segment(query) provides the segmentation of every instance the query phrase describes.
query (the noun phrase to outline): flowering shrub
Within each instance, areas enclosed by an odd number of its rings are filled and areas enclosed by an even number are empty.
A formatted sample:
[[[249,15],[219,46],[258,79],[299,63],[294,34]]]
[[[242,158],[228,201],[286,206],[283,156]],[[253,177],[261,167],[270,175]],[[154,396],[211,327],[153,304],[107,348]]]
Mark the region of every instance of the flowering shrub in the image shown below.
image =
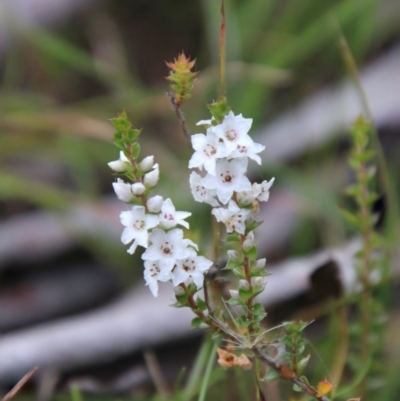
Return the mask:
[[[327,401],[326,395],[333,387],[326,381],[320,382],[316,389],[309,384],[307,378],[301,375],[311,357],[305,353],[305,345],[301,335],[307,324],[302,322],[287,322],[271,342],[260,324],[266,314],[263,306],[255,298],[265,289],[266,259],[257,259],[258,250],[254,231],[262,222],[258,221],[259,202],[267,202],[274,179],[252,184],[246,175],[249,162],[262,163],[259,154],[265,147],[253,141],[249,134],[253,119],[234,114],[228,105],[225,96],[221,96],[216,102],[208,105],[212,118],[196,123],[207,132],[190,135],[190,144],[194,151],[188,163],[189,169],[198,169],[190,173],[189,180],[192,195],[195,201],[208,204],[212,207],[211,212],[215,219],[225,227],[224,246],[222,250],[218,235],[214,235],[214,247],[226,253],[226,264],[224,268],[231,271],[237,278],[237,287],[230,290],[230,298],[223,302],[223,308],[214,306],[209,297],[208,280],[205,274],[215,262],[199,254],[199,246],[185,236],[184,231],[189,229],[187,219],[192,213],[184,211],[177,211],[171,199],[164,199],[161,195],[153,194],[159,179],[159,166],[150,155],[139,161],[140,147],[138,140],[141,131],[133,128],[124,112],[110,121],[116,129],[114,141],[120,152],[119,159],[108,164],[119,177],[113,184],[114,190],[119,199],[132,206],[131,210],[121,212],[120,219],[124,227],[121,237],[122,244],[129,245],[128,253],[133,254],[138,246],[144,248],[142,255],[145,281],[153,295],[158,296],[158,282],[171,282],[175,289],[176,307],[189,307],[196,316],[192,321],[192,328],[209,327],[215,336],[223,339],[230,344],[226,349],[218,348],[219,364],[226,368],[237,366],[246,370],[253,366],[252,359],[257,358],[270,368],[266,374],[260,375],[259,380],[273,380],[277,378],[293,381],[295,391],[302,391],[321,401]],[[196,74],[190,71],[195,63],[181,54],[174,63],[166,63],[171,71],[169,78],[172,91],[168,93],[184,134],[189,135],[180,106],[190,97]],[[237,348],[242,349],[240,356],[235,354]]]
[[[211,212],[217,220],[225,225],[227,232],[236,234],[242,249],[241,256],[236,250],[227,250],[232,262],[239,267],[239,261],[243,262],[243,282],[239,285],[248,292],[254,286],[255,278],[265,265],[265,261],[250,260],[245,255],[255,247],[253,230],[259,224],[255,221],[259,201],[267,201],[273,180],[252,184],[246,176],[249,158],[261,165],[261,159],[258,154],[265,149],[262,145],[255,143],[248,134],[253,120],[229,112],[220,123],[215,119],[199,121],[198,125],[205,126],[207,131],[205,135],[200,133],[192,135],[191,139],[194,152],[189,162],[189,169],[199,168],[201,175],[193,171],[190,175],[190,186],[195,201],[207,203],[214,207]],[[134,182],[126,182],[119,177],[113,185],[117,197],[124,202],[133,205],[131,210],[121,212],[120,219],[125,228],[122,233],[121,240],[124,244],[131,244],[127,251],[132,255],[139,245],[147,250],[141,255],[144,262],[144,279],[155,297],[158,292],[158,282],[171,281],[174,287],[180,286],[184,288],[191,284],[196,287],[196,291],[203,286],[203,275],[211,266],[213,262],[197,254],[198,246],[189,239],[184,239],[183,230],[179,226],[189,229],[189,225],[185,220],[192,213],[176,210],[171,199],[164,200],[160,195],[148,196],[156,186],[159,178],[159,165],[155,164],[153,156],[148,156],[138,163],[128,152],[121,151],[119,159],[109,163],[110,168]],[[113,123],[120,133],[131,130],[126,114],[122,113]],[[258,281],[258,292],[264,285]],[[137,147],[137,141],[127,147]]]

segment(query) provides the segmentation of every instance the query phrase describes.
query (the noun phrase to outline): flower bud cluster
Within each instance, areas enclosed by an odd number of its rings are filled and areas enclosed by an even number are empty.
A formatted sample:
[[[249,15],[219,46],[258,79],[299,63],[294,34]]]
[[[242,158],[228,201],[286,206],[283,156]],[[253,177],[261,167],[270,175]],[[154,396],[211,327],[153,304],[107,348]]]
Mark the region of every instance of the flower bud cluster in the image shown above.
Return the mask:
[[[206,134],[194,134],[191,138],[194,153],[189,162],[189,169],[197,168],[202,174],[192,172],[190,176],[190,186],[195,201],[207,203],[213,206],[212,213],[218,222],[224,223],[228,234],[227,241],[236,243],[235,249],[227,249],[228,261],[226,268],[231,269],[235,275],[239,278],[237,290],[231,290],[231,298],[230,303],[234,305],[241,305],[246,312],[246,318],[242,316],[238,318],[238,323],[257,325],[264,316],[262,305],[253,302],[253,298],[264,290],[265,259],[257,260],[257,245],[255,241],[253,231],[260,223],[255,220],[258,209],[258,203],[267,201],[269,197],[269,191],[275,179],[259,183],[251,183],[246,175],[249,158],[261,165],[260,152],[264,150],[264,146],[254,142],[248,133],[252,124],[252,119],[248,119],[229,110],[221,120],[213,119],[200,121],[197,125],[206,126]],[[252,322],[248,321],[251,316]]]
[[[153,156],[146,157],[139,164],[136,160],[140,151],[133,152],[132,149],[138,149],[138,143],[125,142],[126,150],[121,152],[118,160],[109,163],[109,167],[117,173],[124,175],[130,182],[126,182],[120,178],[113,184],[114,190],[118,198],[124,202],[132,205],[131,210],[121,212],[120,219],[124,229],[121,236],[122,243],[130,245],[128,253],[133,254],[139,245],[145,249],[141,257],[144,261],[144,279],[155,297],[158,293],[158,282],[172,281],[174,287],[185,284],[195,285],[197,289],[203,286],[204,272],[211,267],[212,262],[203,257],[197,255],[198,247],[193,241],[184,238],[183,230],[179,226],[189,229],[189,224],[185,220],[192,213],[176,210],[170,198],[165,200],[160,195],[149,197],[150,191],[156,186],[159,179],[159,165],[155,164]],[[122,115],[118,118],[126,119],[126,115]]]

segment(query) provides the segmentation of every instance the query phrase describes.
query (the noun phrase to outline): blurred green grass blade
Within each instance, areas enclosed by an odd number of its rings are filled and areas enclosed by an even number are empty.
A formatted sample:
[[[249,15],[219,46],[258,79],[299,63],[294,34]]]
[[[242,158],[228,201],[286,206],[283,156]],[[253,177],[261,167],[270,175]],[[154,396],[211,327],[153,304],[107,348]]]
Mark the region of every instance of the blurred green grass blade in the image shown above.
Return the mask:
[[[278,67],[292,67],[299,63],[311,55],[330,41],[333,41],[336,35],[336,31],[330,22],[331,15],[333,14],[342,26],[346,26],[349,22],[354,22],[354,19],[371,6],[371,1],[365,1],[361,3],[357,0],[345,0],[311,22],[306,28],[292,36],[285,44],[279,48],[271,55],[267,54],[264,55],[264,60],[267,64]]]
[[[64,208],[70,206],[73,201],[84,200],[85,198],[64,190],[58,189],[46,184],[38,182],[35,182],[29,179],[22,178],[13,174],[4,172],[0,172],[0,200],[10,200],[17,199],[25,201],[39,207],[54,209]]]
[[[68,165],[74,182],[79,192],[92,196],[98,195],[99,191],[95,167],[93,164],[93,159],[89,151],[90,144],[86,141],[79,137],[65,134],[59,134],[56,152],[63,161]]]
[[[356,0],[346,0],[337,4],[325,13],[309,23],[307,27],[289,37],[275,49],[270,49],[269,45],[259,51],[259,58],[268,65],[280,68],[294,68],[319,50],[330,43],[334,46],[334,39],[336,36],[336,31],[330,22],[333,14],[340,24],[345,27],[349,24],[356,25],[355,21],[375,4],[375,0],[367,0],[363,2]],[[264,86],[250,82],[247,82],[241,93],[237,97],[243,100],[239,106],[244,115],[252,115],[256,121],[261,119],[261,115],[263,108],[260,108],[260,104],[264,104],[267,92]]]
[[[240,31],[241,46],[243,50],[243,53],[245,60],[248,56],[250,60],[254,58],[252,53],[256,50],[258,37],[262,35],[272,13],[277,0],[266,0],[262,1],[247,1],[237,6],[237,15]]]
[[[25,29],[19,29],[18,34],[27,42],[51,58],[60,62],[66,66],[74,69],[90,76],[97,77],[111,87],[131,88],[140,89],[138,81],[134,80],[123,72],[117,71],[109,65],[101,61],[95,59],[89,54],[53,33],[51,33],[37,27],[34,28],[30,27],[29,30]]]
[[[215,342],[214,343],[210,354],[208,358],[208,362],[206,368],[203,379],[198,400],[199,401],[204,401],[205,399],[207,390],[210,384],[210,380],[216,354],[216,351],[218,347],[218,342],[213,341]]]
[[[190,400],[195,394],[197,390],[205,367],[207,362],[211,356],[210,352],[213,342],[208,335],[204,340],[195,362],[195,364],[192,369],[186,385],[181,395],[181,400],[186,401]]]
[[[80,390],[77,386],[73,385],[70,388],[71,401],[84,401],[84,399]]]

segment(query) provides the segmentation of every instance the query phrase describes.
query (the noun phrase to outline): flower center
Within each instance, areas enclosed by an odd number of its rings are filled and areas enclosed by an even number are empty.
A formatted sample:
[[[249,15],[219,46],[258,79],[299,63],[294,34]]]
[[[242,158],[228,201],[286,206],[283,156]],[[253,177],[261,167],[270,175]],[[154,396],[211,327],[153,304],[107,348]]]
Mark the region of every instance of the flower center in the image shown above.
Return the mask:
[[[170,256],[173,252],[173,244],[172,246],[169,242],[165,242],[165,244],[161,246],[161,252],[166,256]]]
[[[187,272],[194,271],[196,267],[195,265],[195,261],[192,259],[193,260],[186,259],[182,265],[182,268]]]
[[[246,154],[247,152],[247,146],[241,145],[237,145],[237,150],[239,153]]]
[[[226,171],[225,174],[223,173],[220,174],[221,178],[223,183],[231,183],[235,176],[228,171]]]
[[[237,132],[233,129],[230,129],[226,131],[225,135],[228,140],[233,141],[238,137],[238,136]]]
[[[145,227],[145,221],[141,220],[137,220],[133,223],[133,227],[137,230],[139,231],[144,229]]]
[[[213,145],[209,144],[207,144],[203,151],[207,157],[210,157],[215,155],[217,151],[215,147]]]
[[[166,220],[170,221],[174,221],[174,215],[172,214],[164,213],[163,215],[163,219]]]
[[[158,276],[160,272],[160,268],[155,264],[152,264],[151,268],[148,270],[150,270],[150,274],[153,278]]]

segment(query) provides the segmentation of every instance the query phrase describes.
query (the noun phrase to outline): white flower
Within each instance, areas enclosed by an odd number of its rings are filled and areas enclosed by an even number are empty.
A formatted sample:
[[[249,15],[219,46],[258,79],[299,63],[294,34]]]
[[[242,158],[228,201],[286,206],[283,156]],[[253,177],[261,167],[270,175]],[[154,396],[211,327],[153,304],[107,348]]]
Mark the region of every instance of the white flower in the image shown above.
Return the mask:
[[[212,125],[212,119],[208,119],[210,120],[201,120],[195,124],[198,126],[205,125]]]
[[[144,278],[148,286],[154,297],[157,297],[158,293],[158,281],[166,282],[173,278],[172,272],[167,273],[163,272],[160,267],[158,261],[152,261],[146,260],[144,263]]]
[[[200,175],[195,172],[192,172],[189,179],[190,183],[191,191],[194,199],[198,202],[202,202],[207,203],[213,206],[219,206],[218,201],[213,197],[217,195],[216,194],[216,190],[214,189],[211,190],[206,188],[203,184],[203,179]]]
[[[189,256],[192,251],[187,245],[183,239],[183,230],[175,228],[167,232],[160,229],[156,228],[151,233],[149,238],[152,244],[146,250],[142,255],[142,260],[159,261],[159,267],[161,268],[162,272],[166,274],[172,270],[175,264],[177,259],[181,260]]]
[[[132,188],[131,184],[127,183],[125,183],[122,179],[118,178],[116,182],[112,183],[115,192],[118,198],[124,202],[129,202],[134,199],[134,195],[132,192]]]
[[[264,202],[268,201],[269,197],[269,190],[273,184],[275,178],[273,178],[269,181],[264,181],[260,184],[254,183],[253,186],[253,193],[257,194],[256,199],[262,202]]]
[[[138,182],[131,185],[133,194],[139,196],[143,194],[146,188],[145,187],[141,182]]]
[[[203,286],[204,276],[204,272],[208,271],[211,266],[212,266],[213,262],[209,260],[202,256],[197,256],[193,251],[193,254],[186,258],[182,260],[176,260],[176,266],[173,272],[173,277],[172,281],[174,286],[176,286],[186,281],[190,277],[193,281],[195,285],[199,288]]]
[[[246,209],[240,209],[236,203],[232,200],[230,200],[227,208],[216,208],[212,210],[212,214],[216,217],[217,221],[224,223],[227,229],[227,232],[235,231],[241,234],[245,234],[245,222],[247,217],[250,213],[250,211]]]
[[[213,133],[212,128],[207,129],[207,135],[201,134],[195,134],[191,136],[192,145],[195,150],[195,152],[189,161],[189,168],[197,168],[202,169],[204,165],[204,167],[209,174],[215,175],[215,166],[217,158],[222,158],[226,157],[226,153],[225,148],[223,144],[219,142],[219,138]]]
[[[128,253],[133,254],[135,251],[137,246],[139,245],[147,248],[148,244],[148,230],[157,226],[159,222],[159,217],[155,215],[145,214],[145,208],[142,206],[137,206],[133,206],[131,211],[127,211],[121,212],[120,217],[121,222],[125,227],[122,233],[121,238],[122,243],[127,244],[134,240],[132,246],[128,249]]]
[[[153,170],[146,174],[145,174],[143,182],[146,187],[153,187],[157,185],[159,178],[159,167],[157,163],[153,165]]]
[[[181,225],[188,229],[189,225],[184,219],[190,216],[192,213],[181,211],[176,211],[171,199],[167,198],[163,203],[161,208],[161,212],[159,216],[160,218],[160,227],[167,230],[176,226],[177,225]]]
[[[261,165],[261,158],[257,154],[264,150],[266,146],[256,143],[252,142],[251,144],[237,144],[237,146],[235,150],[229,154],[229,158],[234,158],[247,157],[255,161],[260,165]]]
[[[208,174],[203,181],[203,185],[208,189],[216,189],[217,197],[221,203],[226,204],[232,196],[234,191],[238,192],[251,190],[251,184],[247,177],[244,175],[247,169],[248,159],[246,158],[239,159],[234,159],[230,161],[226,160],[219,160],[216,164],[216,174],[215,176]]]
[[[253,141],[248,133],[252,124],[252,119],[246,119],[241,115],[235,116],[231,110],[225,117],[222,123],[214,127],[213,126],[213,131],[218,137],[222,139],[226,147],[227,152],[231,153],[236,150],[238,145],[252,146]]]
[[[163,198],[159,195],[157,195],[153,197],[148,199],[147,202],[146,207],[147,205],[147,210],[152,213],[160,213],[161,211],[161,207],[163,203]]]
[[[120,151],[120,156],[119,160],[113,161],[108,163],[108,166],[113,170],[117,172],[123,172],[127,170],[130,164],[129,160],[125,155],[123,151]]]
[[[153,166],[154,160],[154,156],[148,156],[144,158],[139,164],[140,169],[144,172],[146,172],[150,170]]]
[[[253,188],[252,187],[249,191],[245,191],[237,192],[237,196],[236,198],[239,205],[244,206],[248,206],[252,204],[256,197],[253,192]]]

